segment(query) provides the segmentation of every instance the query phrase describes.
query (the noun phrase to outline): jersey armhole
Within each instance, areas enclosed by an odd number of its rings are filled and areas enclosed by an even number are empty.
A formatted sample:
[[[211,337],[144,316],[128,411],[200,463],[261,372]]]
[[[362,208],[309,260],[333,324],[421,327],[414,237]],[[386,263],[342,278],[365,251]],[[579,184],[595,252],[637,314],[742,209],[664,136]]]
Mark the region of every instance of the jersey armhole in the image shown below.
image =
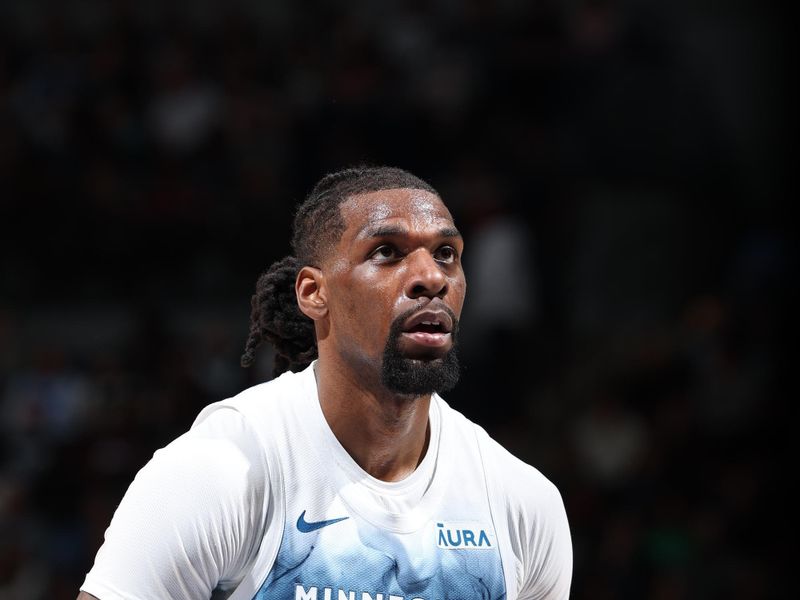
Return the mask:
[[[486,467],[492,463],[487,461],[485,441],[489,438],[479,426],[473,424],[484,477],[486,484],[487,498],[494,531],[496,535],[506,589],[506,600],[513,600],[517,599],[518,590],[516,558],[514,554],[507,522],[505,506],[502,501],[504,491],[500,479],[496,477],[493,469]]]
[[[285,521],[285,500],[284,483],[277,456],[272,444],[266,443],[259,428],[254,426],[255,433],[264,452],[265,467],[267,474],[267,484],[269,488],[269,499],[262,515],[263,531],[259,533],[261,539],[257,542],[258,546],[254,560],[244,574],[241,580],[228,597],[228,600],[251,600],[256,594],[272,568],[282,541]],[[249,420],[247,415],[242,416]]]

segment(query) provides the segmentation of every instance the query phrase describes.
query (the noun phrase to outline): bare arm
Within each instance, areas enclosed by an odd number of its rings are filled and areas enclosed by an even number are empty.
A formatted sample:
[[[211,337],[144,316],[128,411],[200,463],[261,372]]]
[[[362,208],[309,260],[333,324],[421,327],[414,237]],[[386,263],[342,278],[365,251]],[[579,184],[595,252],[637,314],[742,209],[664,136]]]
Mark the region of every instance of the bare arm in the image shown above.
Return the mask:
[[[99,599],[92,595],[85,592],[81,591],[78,596],[76,600],[99,600]]]

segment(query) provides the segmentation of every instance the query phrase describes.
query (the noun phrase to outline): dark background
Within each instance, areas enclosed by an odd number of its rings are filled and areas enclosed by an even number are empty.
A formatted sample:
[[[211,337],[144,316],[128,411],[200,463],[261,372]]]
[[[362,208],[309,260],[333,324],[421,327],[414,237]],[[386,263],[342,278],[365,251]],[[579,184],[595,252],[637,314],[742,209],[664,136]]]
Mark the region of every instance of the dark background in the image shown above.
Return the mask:
[[[259,272],[286,253],[292,209],[324,172],[361,162],[402,166],[429,180],[441,192],[467,239],[465,260],[470,286],[463,322],[464,381],[447,399],[560,486],[570,518],[575,552],[573,598],[781,598],[790,594],[786,487],[796,477],[784,456],[791,446],[795,256],[785,199],[797,190],[785,156],[795,107],[788,97],[787,18],[766,3],[737,1],[499,1],[273,2],[35,1],[0,3],[0,598],[74,598],[122,493],[152,452],[187,429],[201,407],[270,377],[269,349],[249,371],[237,365],[248,327],[249,299]]]

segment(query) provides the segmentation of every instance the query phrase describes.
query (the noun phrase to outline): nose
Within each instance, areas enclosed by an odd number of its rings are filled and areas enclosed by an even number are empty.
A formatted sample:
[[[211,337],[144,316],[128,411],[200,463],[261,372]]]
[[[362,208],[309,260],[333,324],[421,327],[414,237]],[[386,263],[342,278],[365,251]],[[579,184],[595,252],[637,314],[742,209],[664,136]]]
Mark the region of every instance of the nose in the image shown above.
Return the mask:
[[[427,249],[418,249],[406,258],[409,270],[409,274],[406,286],[406,294],[408,298],[430,297],[443,297],[448,290],[448,280],[441,267]]]

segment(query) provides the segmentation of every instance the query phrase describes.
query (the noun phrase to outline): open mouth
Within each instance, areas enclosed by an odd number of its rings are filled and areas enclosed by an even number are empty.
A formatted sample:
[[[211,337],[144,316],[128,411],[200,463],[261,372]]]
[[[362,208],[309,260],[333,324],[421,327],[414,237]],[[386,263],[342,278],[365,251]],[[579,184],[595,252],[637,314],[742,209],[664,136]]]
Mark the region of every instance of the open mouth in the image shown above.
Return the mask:
[[[412,345],[430,348],[432,349],[449,347],[451,343],[453,322],[449,314],[444,311],[428,311],[419,312],[406,320],[403,327],[402,336],[409,341]]]
[[[406,333],[429,333],[433,334],[438,333],[449,333],[440,321],[423,321],[407,330]]]

